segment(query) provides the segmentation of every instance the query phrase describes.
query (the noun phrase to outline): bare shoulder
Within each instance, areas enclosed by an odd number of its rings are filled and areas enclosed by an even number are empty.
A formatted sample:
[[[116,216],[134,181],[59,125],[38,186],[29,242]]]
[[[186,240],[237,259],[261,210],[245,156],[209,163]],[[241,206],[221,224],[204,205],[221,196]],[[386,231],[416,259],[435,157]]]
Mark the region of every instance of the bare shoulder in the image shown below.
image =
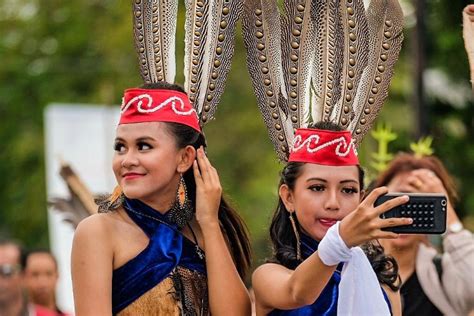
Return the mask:
[[[252,281],[255,297],[255,305],[256,315],[266,315],[276,307],[275,302],[280,300],[281,293],[285,293],[284,296],[287,296],[283,284],[290,278],[293,271],[279,264],[273,263],[265,263],[257,268],[252,275]]]
[[[252,275],[252,283],[254,287],[255,291],[257,291],[260,289],[264,290],[267,286],[271,284],[271,282],[275,281],[275,278],[282,277],[287,277],[291,275],[292,270],[287,268],[282,265],[274,263],[265,263],[257,268]]]
[[[258,276],[264,275],[268,273],[275,273],[273,272],[281,273],[281,272],[285,273],[289,273],[293,270],[291,270],[280,264],[274,263],[266,263],[256,268],[253,273],[253,277],[260,277]]]
[[[91,234],[107,234],[109,230],[113,228],[113,215],[108,213],[100,213],[89,216],[81,221],[77,227],[75,233],[76,236],[81,236],[87,234],[87,235]]]
[[[109,235],[111,233],[119,227],[124,224],[126,224],[127,220],[123,215],[121,209],[116,211],[107,213],[98,213],[87,217],[80,222],[76,229],[76,234],[89,233],[93,233]]]
[[[123,225],[124,221],[116,211],[112,213],[100,213],[89,216],[80,222],[76,229],[74,236],[74,243],[91,243],[99,241],[103,245],[109,244],[113,246],[115,237],[121,224]]]

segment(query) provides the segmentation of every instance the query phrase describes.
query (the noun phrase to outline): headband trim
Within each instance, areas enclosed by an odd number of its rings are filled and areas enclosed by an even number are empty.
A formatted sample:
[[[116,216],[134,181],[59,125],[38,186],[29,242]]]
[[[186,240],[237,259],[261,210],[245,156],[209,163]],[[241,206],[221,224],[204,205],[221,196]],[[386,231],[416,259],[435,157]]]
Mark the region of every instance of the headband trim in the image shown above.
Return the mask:
[[[125,91],[122,99],[120,124],[125,124],[145,122],[172,122],[186,125],[200,132],[199,120],[196,111],[191,104],[187,95],[179,91],[163,89],[148,89],[132,88]]]

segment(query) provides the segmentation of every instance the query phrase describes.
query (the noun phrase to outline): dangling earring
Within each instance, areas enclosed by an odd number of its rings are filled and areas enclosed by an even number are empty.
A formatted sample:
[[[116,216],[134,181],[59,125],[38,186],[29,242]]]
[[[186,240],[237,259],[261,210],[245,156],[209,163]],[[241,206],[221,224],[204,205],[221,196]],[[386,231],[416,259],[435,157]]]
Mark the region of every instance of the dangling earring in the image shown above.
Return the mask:
[[[294,211],[290,211],[292,212],[289,212],[289,217],[294,233],[296,240],[296,244],[297,260],[300,261],[301,261],[301,257],[300,240],[300,236],[298,231],[297,228],[295,220],[293,216]]]
[[[171,222],[176,224],[180,229],[187,225],[187,224],[193,217],[193,210],[192,205],[188,197],[187,187],[182,174],[180,174],[180,179],[178,187],[176,196],[176,200],[173,206],[167,213],[167,217]]]

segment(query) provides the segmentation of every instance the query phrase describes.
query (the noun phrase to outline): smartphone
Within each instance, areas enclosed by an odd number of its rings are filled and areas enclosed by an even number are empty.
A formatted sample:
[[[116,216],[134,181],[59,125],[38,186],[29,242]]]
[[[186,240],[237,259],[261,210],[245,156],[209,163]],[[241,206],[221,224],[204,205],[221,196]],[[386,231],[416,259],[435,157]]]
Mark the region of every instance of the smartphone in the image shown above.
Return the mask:
[[[389,193],[381,196],[375,201],[374,206],[377,206],[391,199],[404,195],[409,195],[409,202],[398,206],[387,211],[379,216],[384,219],[394,217],[398,217],[413,218],[413,223],[409,225],[385,228],[381,230],[407,234],[440,234],[444,233],[446,229],[447,207],[447,200],[446,195],[434,193],[397,193]]]

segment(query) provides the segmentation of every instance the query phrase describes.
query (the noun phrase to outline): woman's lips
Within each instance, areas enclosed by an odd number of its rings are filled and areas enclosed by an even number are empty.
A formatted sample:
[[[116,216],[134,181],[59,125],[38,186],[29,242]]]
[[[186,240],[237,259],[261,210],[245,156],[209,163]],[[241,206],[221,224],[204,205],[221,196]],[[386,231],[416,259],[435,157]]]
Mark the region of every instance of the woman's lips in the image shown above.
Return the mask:
[[[143,174],[133,173],[127,173],[123,175],[123,179],[126,180],[131,180],[139,178],[143,176]]]
[[[335,223],[336,225],[337,220],[333,219],[319,219],[319,221],[321,224],[322,225],[329,228],[330,227],[334,225]]]

